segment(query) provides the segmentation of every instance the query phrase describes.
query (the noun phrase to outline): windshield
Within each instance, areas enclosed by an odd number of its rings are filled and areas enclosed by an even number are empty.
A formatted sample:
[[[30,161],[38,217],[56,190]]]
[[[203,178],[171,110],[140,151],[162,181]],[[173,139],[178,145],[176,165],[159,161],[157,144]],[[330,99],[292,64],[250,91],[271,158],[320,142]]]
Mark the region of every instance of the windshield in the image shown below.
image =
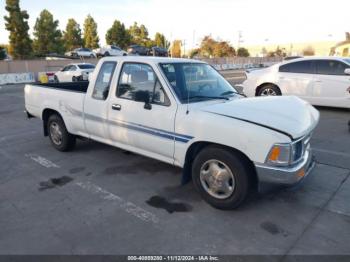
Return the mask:
[[[95,67],[95,65],[89,64],[82,64],[77,66],[81,69],[94,69]]]
[[[173,88],[177,96],[182,103],[191,102],[195,102],[214,99],[225,99],[237,93],[237,91],[214,69],[210,65],[203,63],[162,63],[160,66],[166,77]]]
[[[344,59],[343,59],[346,63],[350,64],[350,59],[346,58]]]

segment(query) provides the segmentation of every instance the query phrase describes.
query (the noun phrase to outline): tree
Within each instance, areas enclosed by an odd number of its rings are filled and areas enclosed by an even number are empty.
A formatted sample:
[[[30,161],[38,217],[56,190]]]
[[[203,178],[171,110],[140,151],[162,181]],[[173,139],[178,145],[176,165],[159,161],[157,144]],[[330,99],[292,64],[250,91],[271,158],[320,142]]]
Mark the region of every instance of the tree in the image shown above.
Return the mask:
[[[268,55],[268,52],[266,48],[264,46],[261,51],[262,56],[265,57]]]
[[[84,45],[86,48],[96,49],[99,45],[99,39],[97,31],[97,24],[91,15],[88,15],[85,20],[84,23],[84,35],[83,39]]]
[[[170,51],[171,52],[171,56],[174,57],[179,57],[177,58],[181,57],[181,53],[182,41],[180,40],[174,40]]]
[[[119,21],[115,20],[111,28],[107,31],[106,36],[106,43],[110,45],[116,45],[123,49],[130,45],[131,39],[129,32],[125,29],[125,25]]]
[[[213,55],[214,50],[216,43],[216,41],[209,36],[205,36],[201,43],[200,48],[200,54],[204,57],[212,57]]]
[[[235,49],[227,42],[225,41],[218,41],[214,40],[211,36],[205,36],[202,41],[199,50],[199,54],[204,57],[231,57],[236,55]]]
[[[28,22],[29,16],[27,12],[23,10],[21,10],[19,4],[19,0],[6,0],[6,5],[5,9],[9,14],[8,16],[4,16],[6,30],[10,31],[9,39],[11,55],[16,59],[17,58],[21,59],[26,58],[31,56],[32,49],[31,44],[31,40],[28,33],[29,27]]]
[[[167,49],[168,47],[169,49],[170,44],[167,40],[164,35],[158,32],[155,35],[154,41],[154,45],[157,46],[162,47]]]
[[[198,48],[194,48],[196,49],[191,50],[189,57],[190,55],[190,58],[194,58],[200,55],[200,49]]]
[[[230,46],[228,42],[224,41],[220,42],[218,42],[214,45],[213,54],[214,57],[232,57],[236,55],[235,49],[231,46]]]
[[[7,56],[6,47],[2,45],[0,45],[0,60],[2,60],[6,59]]]
[[[304,48],[302,52],[303,52],[303,56],[313,56],[315,55],[315,51],[313,47],[312,46],[308,46]]]
[[[62,34],[58,27],[59,21],[54,19],[52,14],[48,10],[44,9],[36,20],[33,33],[34,37],[33,46],[34,54],[38,56],[42,56],[49,53],[57,53],[59,54],[64,52],[64,49],[62,41]]]
[[[137,22],[133,22],[135,23],[129,28],[129,33],[131,36],[131,42],[135,44],[140,44],[138,45],[144,44],[149,40],[148,35],[148,31],[146,27],[142,23],[139,27]]]
[[[249,52],[246,48],[242,47],[238,48],[237,52],[237,56],[240,57],[248,57],[250,56]]]
[[[83,43],[81,35],[81,31],[80,26],[73,18],[69,19],[66,27],[66,31],[63,34],[64,46],[66,51],[69,51],[82,46]]]
[[[268,52],[267,56],[270,57],[286,57],[287,55],[285,48],[283,48],[281,49],[278,45],[275,51],[272,51]]]

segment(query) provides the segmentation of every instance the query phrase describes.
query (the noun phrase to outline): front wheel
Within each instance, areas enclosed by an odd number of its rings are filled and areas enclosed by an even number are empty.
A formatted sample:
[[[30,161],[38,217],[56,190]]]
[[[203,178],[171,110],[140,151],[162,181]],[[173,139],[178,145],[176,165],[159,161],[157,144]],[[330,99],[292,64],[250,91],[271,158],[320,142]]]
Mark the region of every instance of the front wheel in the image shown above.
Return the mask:
[[[53,146],[58,150],[63,152],[72,150],[74,147],[76,143],[76,139],[74,135],[70,134],[67,130],[63,120],[62,119],[59,115],[55,114],[54,114],[49,117],[47,124],[47,128],[49,136],[50,139]]]
[[[269,84],[264,86],[257,92],[257,96],[281,96],[282,94],[280,90],[277,86]]]
[[[192,166],[192,176],[195,187],[205,201],[216,208],[225,210],[237,208],[247,197],[250,189],[249,168],[245,160],[234,152],[230,150],[217,146],[209,146],[201,151],[196,157]]]

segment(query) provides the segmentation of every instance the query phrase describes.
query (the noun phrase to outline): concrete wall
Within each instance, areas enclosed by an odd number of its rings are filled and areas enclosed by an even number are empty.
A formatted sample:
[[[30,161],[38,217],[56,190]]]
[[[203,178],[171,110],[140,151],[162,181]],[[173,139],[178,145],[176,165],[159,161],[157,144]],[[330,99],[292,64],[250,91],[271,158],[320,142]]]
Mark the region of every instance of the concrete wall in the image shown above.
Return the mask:
[[[66,59],[64,60],[26,60],[4,61],[0,61],[0,84],[15,83],[23,83],[27,78],[28,82],[38,81],[41,74],[48,72],[53,72],[57,71],[61,68],[70,63],[75,63],[84,62],[97,64],[98,59],[89,59],[81,60]],[[260,67],[265,67],[281,61],[282,59],[278,57],[276,58],[270,58],[250,57],[246,58],[235,57],[231,58],[221,58],[201,59],[212,65],[218,70],[246,69]]]
[[[34,73],[50,71],[57,71],[64,66],[70,63],[75,63],[84,62],[96,64],[99,61],[96,59],[85,59],[84,61],[80,60],[66,59],[68,60],[25,60],[3,61],[0,62],[0,74],[19,73],[30,72]]]
[[[21,83],[28,83],[35,82],[35,77],[34,73],[12,73],[10,74],[0,74],[0,85],[10,84]]]

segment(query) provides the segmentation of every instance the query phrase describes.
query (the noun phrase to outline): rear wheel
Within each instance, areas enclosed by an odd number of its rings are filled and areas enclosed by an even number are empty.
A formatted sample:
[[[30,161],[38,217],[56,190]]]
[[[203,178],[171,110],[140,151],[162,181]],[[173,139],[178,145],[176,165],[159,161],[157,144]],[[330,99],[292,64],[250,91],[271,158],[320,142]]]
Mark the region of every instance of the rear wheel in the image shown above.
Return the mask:
[[[201,151],[196,157],[192,166],[192,176],[194,185],[205,201],[214,207],[220,209],[233,209],[239,206],[247,197],[250,189],[249,168],[243,158],[237,155],[233,151],[217,146],[209,146]]]
[[[59,80],[57,76],[55,74],[54,77],[54,81],[55,83],[59,83]]]
[[[50,139],[52,144],[57,150],[62,151],[68,151],[73,149],[76,143],[76,139],[74,135],[70,134],[67,130],[63,120],[62,119],[59,115],[55,114],[54,114],[49,117],[47,124],[47,128],[49,136]]]
[[[267,84],[260,88],[258,92],[257,91],[257,96],[281,96],[282,94],[280,90],[277,86],[271,84]]]
[[[77,82],[78,80],[78,78],[74,76],[72,78],[72,82]]]

